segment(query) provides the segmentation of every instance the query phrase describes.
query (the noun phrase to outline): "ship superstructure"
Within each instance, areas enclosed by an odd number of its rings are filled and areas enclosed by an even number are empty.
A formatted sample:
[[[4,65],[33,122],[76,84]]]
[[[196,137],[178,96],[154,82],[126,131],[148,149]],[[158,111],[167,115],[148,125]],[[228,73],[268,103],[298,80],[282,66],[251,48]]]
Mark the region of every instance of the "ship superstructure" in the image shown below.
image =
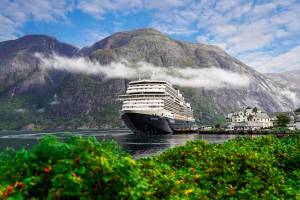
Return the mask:
[[[190,131],[194,122],[193,113],[190,104],[185,102],[184,98],[180,92],[174,88],[171,84],[166,81],[156,80],[139,80],[129,82],[127,89],[126,94],[120,96],[120,98],[123,102],[121,113],[122,118],[127,126],[136,133],[165,134],[169,133]]]

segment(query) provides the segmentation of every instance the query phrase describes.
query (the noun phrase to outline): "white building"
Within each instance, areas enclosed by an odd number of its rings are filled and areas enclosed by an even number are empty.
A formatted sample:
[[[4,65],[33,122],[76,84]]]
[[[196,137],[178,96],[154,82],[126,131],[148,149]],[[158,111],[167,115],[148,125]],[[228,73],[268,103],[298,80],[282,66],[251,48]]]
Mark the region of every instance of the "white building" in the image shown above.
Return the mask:
[[[297,116],[292,115],[295,113],[289,113],[290,121],[288,125],[287,123],[287,128],[290,130],[296,130],[296,118]]]
[[[266,113],[262,111],[256,107],[253,108],[249,106],[248,107],[244,107],[239,110],[235,112],[231,113],[228,114],[226,120],[228,125],[228,129],[231,130],[258,130],[262,128],[268,128],[273,126],[273,123],[267,113]]]
[[[297,130],[300,130],[300,114],[296,116],[298,117],[295,118],[295,126]]]

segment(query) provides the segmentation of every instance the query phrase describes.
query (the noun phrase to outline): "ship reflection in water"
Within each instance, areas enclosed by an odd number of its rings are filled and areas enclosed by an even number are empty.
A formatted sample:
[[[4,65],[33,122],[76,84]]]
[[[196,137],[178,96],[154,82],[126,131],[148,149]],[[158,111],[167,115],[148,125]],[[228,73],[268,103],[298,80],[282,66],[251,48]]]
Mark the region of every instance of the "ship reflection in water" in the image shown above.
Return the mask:
[[[121,147],[135,158],[144,157],[152,155],[158,154],[168,148],[184,145],[187,141],[196,140],[206,140],[210,143],[222,143],[227,140],[232,139],[240,136],[236,135],[210,135],[188,134],[180,134],[158,135],[141,135],[133,134],[130,130],[126,129],[101,129],[103,130],[90,131],[92,130],[85,131],[63,132],[57,132],[53,133],[49,132],[27,132],[5,131],[0,132],[0,151],[8,147],[12,147],[18,149],[23,148],[28,148],[35,144],[42,137],[46,135],[54,135],[60,138],[65,138],[71,135],[85,136],[89,136],[96,137],[99,141],[112,140],[116,140]]]

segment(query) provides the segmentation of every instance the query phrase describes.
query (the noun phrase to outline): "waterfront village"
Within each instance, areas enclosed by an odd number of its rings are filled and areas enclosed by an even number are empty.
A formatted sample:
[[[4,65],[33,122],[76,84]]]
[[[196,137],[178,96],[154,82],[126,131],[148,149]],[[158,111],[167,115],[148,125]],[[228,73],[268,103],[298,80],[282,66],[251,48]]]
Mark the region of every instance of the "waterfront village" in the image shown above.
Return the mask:
[[[290,130],[300,130],[300,113],[298,112],[271,113],[267,113],[263,111],[257,107],[246,106],[234,112],[227,114],[226,119],[226,125],[224,128],[227,130],[249,131],[253,131],[265,129],[270,129],[275,128],[281,126],[281,118],[282,116],[286,118],[286,124],[283,125]]]

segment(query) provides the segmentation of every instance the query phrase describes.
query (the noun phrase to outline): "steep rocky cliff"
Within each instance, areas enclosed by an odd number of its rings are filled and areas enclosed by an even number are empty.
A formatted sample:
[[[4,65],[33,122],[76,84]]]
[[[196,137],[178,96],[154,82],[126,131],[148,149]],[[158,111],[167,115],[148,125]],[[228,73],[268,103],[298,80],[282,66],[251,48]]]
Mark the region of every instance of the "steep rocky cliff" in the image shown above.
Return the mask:
[[[35,128],[84,128],[122,126],[118,113],[120,105],[116,100],[117,96],[125,91],[128,80],[120,79],[107,79],[100,75],[73,74],[65,71],[55,70],[42,70],[39,59],[34,55],[39,52],[48,55],[53,53],[67,57],[82,56],[87,57],[102,64],[107,64],[125,59],[133,63],[141,61],[147,62],[157,66],[168,67],[173,66],[198,68],[215,67],[234,72],[247,75],[251,81],[249,88],[228,88],[211,89],[199,88],[195,89],[187,88],[181,88],[188,101],[192,103],[198,123],[221,123],[223,119],[223,114],[244,105],[258,106],[269,112],[295,109],[298,103],[290,97],[290,93],[284,86],[252,69],[229,55],[221,49],[215,46],[202,44],[196,44],[174,40],[153,29],[141,29],[132,31],[116,33],[90,46],[79,50],[73,46],[62,43],[51,37],[36,35],[26,36],[17,40],[0,42],[0,97],[1,101],[0,116],[3,120],[0,123],[0,129],[19,129],[33,123]]]

